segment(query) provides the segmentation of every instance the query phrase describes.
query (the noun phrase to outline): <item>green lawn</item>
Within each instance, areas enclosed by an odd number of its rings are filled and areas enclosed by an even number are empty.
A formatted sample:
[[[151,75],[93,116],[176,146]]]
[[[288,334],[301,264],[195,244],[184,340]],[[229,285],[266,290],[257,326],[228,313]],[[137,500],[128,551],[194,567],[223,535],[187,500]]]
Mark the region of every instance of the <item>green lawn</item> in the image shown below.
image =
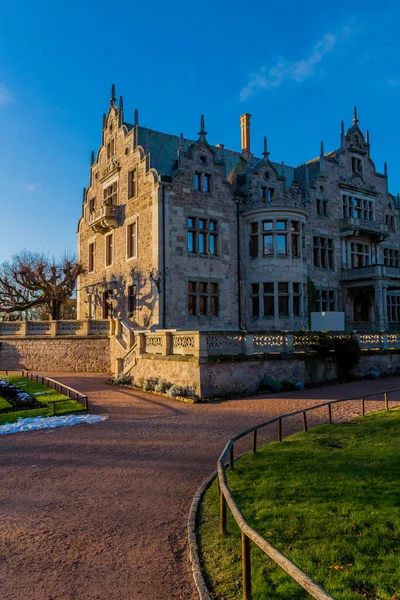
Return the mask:
[[[74,413],[83,410],[83,405],[76,401],[70,399],[66,396],[58,393],[51,389],[43,385],[19,376],[8,376],[3,378],[18,387],[22,384],[21,388],[44,404],[48,404],[48,408],[17,411],[5,413],[1,411],[10,407],[9,403],[0,397],[0,425],[6,423],[11,423],[16,421],[21,417],[26,418],[40,416],[52,416],[52,405],[48,403],[52,401],[64,400],[65,401],[56,403],[56,412],[57,416],[70,413]]]
[[[309,432],[293,435],[282,442],[267,445],[255,455],[249,455],[237,461],[233,472],[227,470],[229,484],[240,507],[251,525],[334,596],[340,600],[372,599],[400,600],[400,411],[379,412],[348,423],[313,428]],[[199,538],[205,576],[214,600],[241,600],[241,559],[239,530],[232,517],[228,517],[228,536],[220,536],[217,486],[215,482],[206,493],[200,512]],[[311,597],[252,544],[253,599],[299,600]]]

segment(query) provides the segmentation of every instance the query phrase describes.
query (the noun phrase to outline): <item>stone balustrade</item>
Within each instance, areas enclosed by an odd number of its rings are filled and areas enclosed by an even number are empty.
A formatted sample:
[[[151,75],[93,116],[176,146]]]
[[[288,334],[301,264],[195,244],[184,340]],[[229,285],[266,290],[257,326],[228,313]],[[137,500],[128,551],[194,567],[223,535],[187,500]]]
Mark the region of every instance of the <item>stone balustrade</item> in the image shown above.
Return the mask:
[[[71,336],[84,336],[82,337],[107,336],[112,334],[113,322],[106,320],[72,320],[68,321],[9,321],[4,322],[0,321],[0,338],[11,337],[20,338],[40,336],[52,337]]]

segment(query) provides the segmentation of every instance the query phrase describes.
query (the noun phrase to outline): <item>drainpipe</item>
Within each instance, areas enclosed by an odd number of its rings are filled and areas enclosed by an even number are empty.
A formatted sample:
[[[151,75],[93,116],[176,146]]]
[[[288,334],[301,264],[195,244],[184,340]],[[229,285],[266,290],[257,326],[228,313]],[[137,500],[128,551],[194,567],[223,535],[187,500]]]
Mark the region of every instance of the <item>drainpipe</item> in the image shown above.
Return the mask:
[[[240,276],[241,272],[241,262],[240,239],[240,222],[239,203],[239,199],[237,199],[236,206],[236,214],[237,236],[237,279],[238,301],[238,323],[239,329],[243,329],[242,326],[242,322],[241,309],[242,305],[241,300],[241,280]]]
[[[166,276],[165,272],[166,268],[166,238],[165,215],[165,188],[162,184],[162,232],[163,242],[162,265],[161,264],[162,272],[162,329],[166,329]]]

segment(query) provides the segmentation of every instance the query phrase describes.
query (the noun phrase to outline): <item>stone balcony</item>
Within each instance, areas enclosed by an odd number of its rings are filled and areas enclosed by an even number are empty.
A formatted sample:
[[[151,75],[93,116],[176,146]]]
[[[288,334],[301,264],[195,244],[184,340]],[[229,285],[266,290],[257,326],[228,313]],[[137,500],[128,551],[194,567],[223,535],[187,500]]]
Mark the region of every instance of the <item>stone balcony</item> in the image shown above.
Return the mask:
[[[341,280],[344,281],[362,281],[374,279],[379,279],[383,278],[388,279],[400,279],[400,269],[394,267],[376,264],[377,265],[370,265],[361,267],[346,269],[342,269]]]
[[[382,240],[389,236],[388,227],[386,224],[378,221],[371,221],[360,219],[353,217],[349,217],[339,220],[339,227],[341,235],[348,236],[363,234],[368,236],[376,240]]]
[[[90,214],[89,215],[89,224],[94,231],[98,232],[103,233],[118,226],[118,207],[113,205],[108,205],[104,204],[100,209]]]

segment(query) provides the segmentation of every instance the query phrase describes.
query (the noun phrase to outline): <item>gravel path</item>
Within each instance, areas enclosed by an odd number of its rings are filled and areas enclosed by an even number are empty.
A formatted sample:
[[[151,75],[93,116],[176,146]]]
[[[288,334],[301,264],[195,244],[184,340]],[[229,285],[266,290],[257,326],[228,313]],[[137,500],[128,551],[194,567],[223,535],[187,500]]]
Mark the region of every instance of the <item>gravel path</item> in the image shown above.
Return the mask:
[[[261,420],[317,403],[322,400],[358,396],[379,390],[400,387],[400,378],[332,386],[309,391],[209,404],[188,405],[159,396],[106,385],[104,375],[50,374],[60,380],[88,394],[94,411],[111,417],[102,423],[5,436],[0,436],[1,454],[0,516],[1,520],[0,551],[1,600],[193,600],[197,598],[187,558],[186,523],[191,500],[201,481],[214,470],[217,458],[229,436]],[[334,408],[334,417],[341,420],[355,413],[356,405],[348,403]],[[284,434],[299,426],[301,422],[293,420],[290,424],[284,425]],[[327,416],[320,413],[315,415],[314,422]],[[266,436],[277,436],[275,429]]]

